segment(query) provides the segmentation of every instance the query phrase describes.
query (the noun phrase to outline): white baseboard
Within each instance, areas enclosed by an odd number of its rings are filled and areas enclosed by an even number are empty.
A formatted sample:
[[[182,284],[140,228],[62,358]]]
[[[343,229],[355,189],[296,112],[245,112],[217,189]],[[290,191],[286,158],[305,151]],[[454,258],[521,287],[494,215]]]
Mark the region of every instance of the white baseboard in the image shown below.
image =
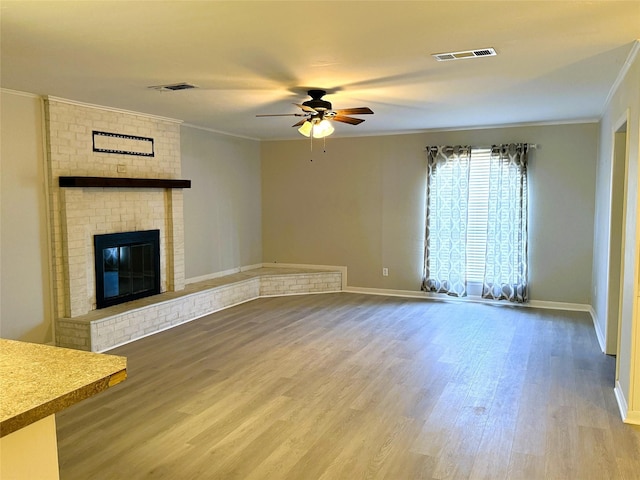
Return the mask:
[[[616,381],[614,391],[615,396],[623,422],[629,424],[640,425],[640,411],[630,411],[625,397],[619,381]]]
[[[592,318],[594,328],[599,345],[602,352],[606,354],[606,345],[605,336],[600,327],[598,320],[596,312],[591,305],[589,311]]]
[[[619,381],[615,382],[614,392],[621,416],[623,420],[627,417],[628,406],[626,400]]]
[[[384,289],[368,287],[347,286],[347,292],[352,293],[360,293],[376,295],[404,296],[417,297],[425,297],[426,292],[418,291],[392,290],[394,289]]]
[[[359,293],[371,295],[393,296],[410,298],[431,299],[435,300],[459,302],[464,300],[460,298],[441,295],[421,291],[386,289],[367,287],[346,286],[343,290],[348,293]]]
[[[591,306],[592,305],[584,304],[562,302],[548,301],[534,300],[530,300],[528,303],[523,305],[533,308],[537,308],[557,310],[578,311],[586,312],[590,312]]]
[[[386,289],[348,286],[344,288],[344,292],[378,295],[395,296],[411,298],[417,298],[442,301],[451,302],[466,302],[488,304],[500,306],[504,306],[547,309],[590,312],[591,305],[572,303],[532,300],[525,304],[502,301],[490,300],[478,296],[456,297],[440,294],[436,294],[429,292]]]
[[[628,412],[628,405],[621,387],[620,383],[616,379],[614,390],[615,397],[618,405],[620,414],[622,419],[625,423],[627,422]]]

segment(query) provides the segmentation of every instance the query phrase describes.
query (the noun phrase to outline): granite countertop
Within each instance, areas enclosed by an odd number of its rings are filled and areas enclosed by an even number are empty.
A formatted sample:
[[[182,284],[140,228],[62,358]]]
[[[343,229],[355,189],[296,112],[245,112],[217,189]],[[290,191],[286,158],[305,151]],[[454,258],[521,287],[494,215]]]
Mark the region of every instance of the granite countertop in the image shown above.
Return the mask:
[[[0,438],[9,434],[94,395],[126,379],[126,357],[100,354],[50,346],[3,339],[0,339]]]

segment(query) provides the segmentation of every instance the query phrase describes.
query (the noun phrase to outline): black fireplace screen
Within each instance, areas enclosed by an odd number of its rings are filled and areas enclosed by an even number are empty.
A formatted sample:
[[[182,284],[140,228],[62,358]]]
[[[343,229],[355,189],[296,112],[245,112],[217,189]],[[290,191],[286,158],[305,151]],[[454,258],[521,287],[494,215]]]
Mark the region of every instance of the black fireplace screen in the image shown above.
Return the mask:
[[[98,309],[126,302],[132,300],[160,293],[160,269],[159,230],[142,231],[98,235],[94,235],[96,283],[96,301]]]

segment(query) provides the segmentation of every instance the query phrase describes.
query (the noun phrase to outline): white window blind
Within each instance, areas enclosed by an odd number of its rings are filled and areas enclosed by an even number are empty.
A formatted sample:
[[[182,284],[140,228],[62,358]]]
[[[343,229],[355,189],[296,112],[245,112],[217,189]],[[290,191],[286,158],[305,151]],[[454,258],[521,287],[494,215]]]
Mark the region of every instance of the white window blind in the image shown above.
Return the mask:
[[[467,259],[467,281],[482,283],[484,277],[487,235],[487,227],[488,209],[487,205],[489,190],[490,161],[491,148],[473,148],[471,151],[469,181],[469,196],[466,253]]]

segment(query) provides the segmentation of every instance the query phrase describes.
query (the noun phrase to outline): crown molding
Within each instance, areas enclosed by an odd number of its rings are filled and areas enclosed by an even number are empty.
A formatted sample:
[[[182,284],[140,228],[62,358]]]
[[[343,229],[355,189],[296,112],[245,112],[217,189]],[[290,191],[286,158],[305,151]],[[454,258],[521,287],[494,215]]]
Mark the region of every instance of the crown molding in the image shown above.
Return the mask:
[[[228,132],[218,130],[189,123],[182,123],[182,126],[200,130],[209,132],[221,135],[239,138],[249,140],[258,141],[262,139],[253,137],[235,134]]]
[[[132,115],[146,118],[158,121],[162,121],[170,123],[183,124],[182,120],[134,111],[99,105],[82,102],[48,95],[44,97],[46,101],[52,101],[77,106],[122,114]]]
[[[0,88],[0,92],[13,95],[20,96],[37,99],[43,99],[43,96],[36,94],[28,92],[19,91],[5,88]]]
[[[626,76],[631,66],[640,52],[640,39],[636,39],[634,44],[616,78],[609,91],[602,108],[603,116],[612,99],[618,89]]]

